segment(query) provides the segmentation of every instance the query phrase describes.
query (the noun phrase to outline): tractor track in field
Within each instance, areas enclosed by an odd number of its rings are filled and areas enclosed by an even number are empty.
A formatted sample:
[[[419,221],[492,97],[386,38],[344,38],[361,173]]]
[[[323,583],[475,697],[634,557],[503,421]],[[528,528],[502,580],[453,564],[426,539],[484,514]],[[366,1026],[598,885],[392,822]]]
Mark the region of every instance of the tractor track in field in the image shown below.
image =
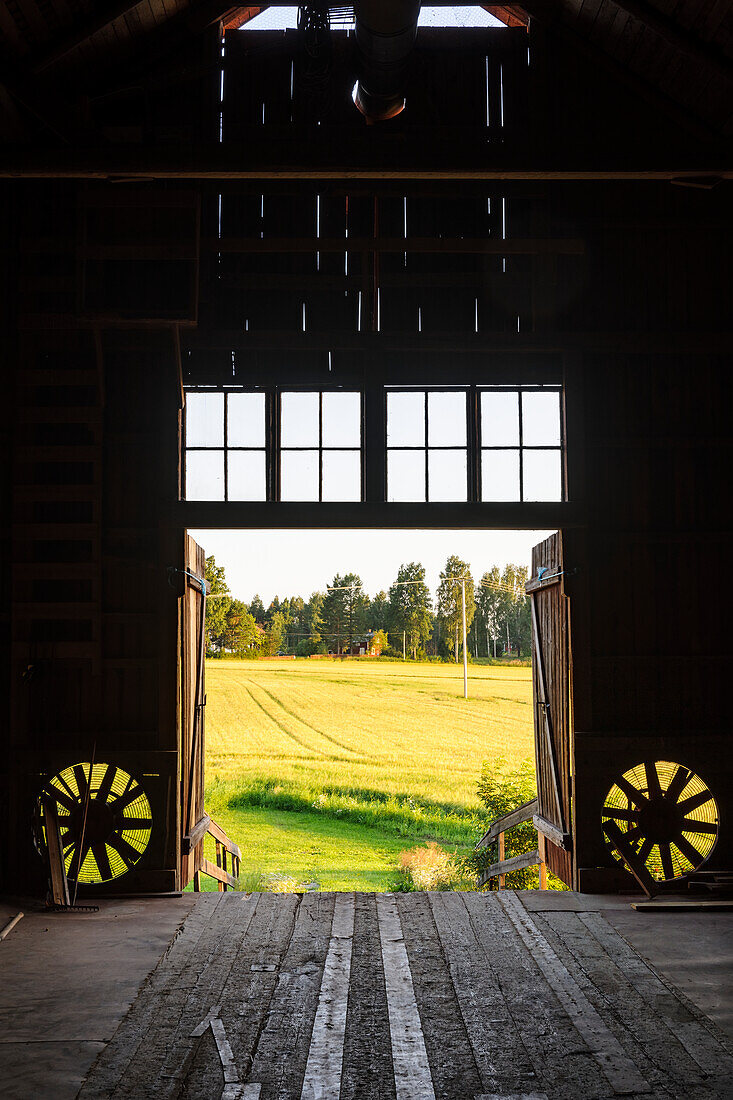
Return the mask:
[[[351,759],[372,762],[378,758],[359,752],[342,743],[306,721],[286,706],[270,691],[254,680],[249,680],[249,684],[257,688],[262,692],[277,706],[286,714],[316,734],[343,751],[352,754]],[[250,688],[248,688],[250,695],[261,709],[285,732],[289,734],[300,744],[305,744],[293,734],[273,715],[254,697]],[[321,752],[313,749],[312,752]],[[320,754],[326,756],[325,752]]]
[[[245,690],[252,701],[287,737],[295,742],[299,745],[312,756],[320,756],[325,758],[325,754],[317,750],[310,747],[306,742],[299,738],[286,727],[273,715],[266,708],[255,696],[251,689],[245,686]]]

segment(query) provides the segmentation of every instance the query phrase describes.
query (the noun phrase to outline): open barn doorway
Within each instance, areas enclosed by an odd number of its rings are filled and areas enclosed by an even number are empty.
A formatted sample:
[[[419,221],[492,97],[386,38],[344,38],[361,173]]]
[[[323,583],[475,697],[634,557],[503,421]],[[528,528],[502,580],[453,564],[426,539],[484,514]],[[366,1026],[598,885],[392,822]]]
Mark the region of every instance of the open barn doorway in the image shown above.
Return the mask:
[[[208,579],[204,620],[199,586],[191,580],[183,619],[184,691],[190,730],[181,758],[194,761],[183,789],[184,836],[204,814],[235,843],[239,889],[301,892],[313,890],[373,891],[473,887],[482,865],[539,849],[532,818],[475,857],[473,847],[490,821],[536,797],[534,711],[544,723],[546,685],[557,682],[554,662],[544,662],[538,703],[537,661],[532,659],[532,620],[548,618],[529,594],[539,570],[543,590],[559,570],[549,567],[560,536],[536,531],[510,532],[385,530],[193,531],[186,536],[191,572]],[[558,831],[566,827],[547,782],[546,752],[539,751],[541,812]],[[540,883],[538,866],[529,862],[503,884],[529,888]],[[204,842],[208,869],[226,860],[226,847],[215,835]],[[189,882],[196,868],[193,851],[182,878]],[[202,874],[196,885],[217,889],[217,880]]]

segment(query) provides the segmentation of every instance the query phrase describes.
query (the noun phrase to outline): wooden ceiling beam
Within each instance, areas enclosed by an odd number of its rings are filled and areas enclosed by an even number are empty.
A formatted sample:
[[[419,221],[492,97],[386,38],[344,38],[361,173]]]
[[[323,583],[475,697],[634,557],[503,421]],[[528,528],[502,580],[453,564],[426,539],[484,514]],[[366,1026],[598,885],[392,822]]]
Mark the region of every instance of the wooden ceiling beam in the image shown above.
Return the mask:
[[[489,14],[498,19],[508,27],[528,27],[529,23],[529,15],[523,7],[511,4],[505,5],[500,5],[482,4],[481,7]]]
[[[687,59],[699,62],[718,75],[728,80],[733,80],[733,62],[712,44],[707,44],[683,28],[646,0],[611,0],[615,7],[642,24]],[[559,21],[573,30],[576,20],[574,14],[569,13],[560,0],[523,0],[523,7],[531,17],[544,22]],[[603,49],[603,38],[598,41],[599,48]]]
[[[97,5],[92,16],[83,20],[71,28],[69,34],[58,44],[34,61],[32,65],[32,72],[38,74],[53,66],[116,21],[135,9],[142,0],[108,0],[103,5]]]
[[[383,156],[357,142],[352,148],[343,148],[329,159],[321,150],[293,149],[287,159],[276,159],[270,151],[226,149],[219,145],[201,147],[196,150],[127,145],[47,151],[21,147],[7,148],[0,169],[0,178],[152,180],[422,180],[693,180],[701,177],[733,179],[729,156],[715,148],[702,152],[673,151],[666,155],[650,150],[626,155],[626,166],[618,167],[618,154],[602,159],[600,154],[559,150],[533,163],[529,153],[495,151],[472,156],[469,150],[449,145],[435,145],[428,150],[403,142],[398,150],[391,145]]]

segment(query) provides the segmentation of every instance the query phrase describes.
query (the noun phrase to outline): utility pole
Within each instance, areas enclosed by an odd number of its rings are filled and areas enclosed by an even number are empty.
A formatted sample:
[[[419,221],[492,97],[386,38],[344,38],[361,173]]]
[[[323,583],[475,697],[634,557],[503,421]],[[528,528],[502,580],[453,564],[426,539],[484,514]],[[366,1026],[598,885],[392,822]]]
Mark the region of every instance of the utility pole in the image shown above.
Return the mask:
[[[403,630],[403,660],[407,659],[406,658],[406,632],[407,631]]]
[[[468,700],[467,652],[466,608],[465,587],[465,578],[461,580],[462,588],[462,624],[463,646],[463,668],[464,690],[464,699]]]

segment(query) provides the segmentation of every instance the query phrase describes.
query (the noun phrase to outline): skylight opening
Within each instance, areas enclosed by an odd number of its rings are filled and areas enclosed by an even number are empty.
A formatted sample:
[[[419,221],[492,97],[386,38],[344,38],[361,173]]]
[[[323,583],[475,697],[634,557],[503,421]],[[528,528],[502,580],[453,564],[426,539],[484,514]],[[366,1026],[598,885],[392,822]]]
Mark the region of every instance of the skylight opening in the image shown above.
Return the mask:
[[[439,7],[431,6],[422,6],[418,23],[420,27],[457,28],[504,27],[504,23],[481,8],[476,6]],[[286,30],[297,29],[298,6],[270,7],[241,26],[242,30]],[[340,16],[333,29],[352,31],[355,23]]]

